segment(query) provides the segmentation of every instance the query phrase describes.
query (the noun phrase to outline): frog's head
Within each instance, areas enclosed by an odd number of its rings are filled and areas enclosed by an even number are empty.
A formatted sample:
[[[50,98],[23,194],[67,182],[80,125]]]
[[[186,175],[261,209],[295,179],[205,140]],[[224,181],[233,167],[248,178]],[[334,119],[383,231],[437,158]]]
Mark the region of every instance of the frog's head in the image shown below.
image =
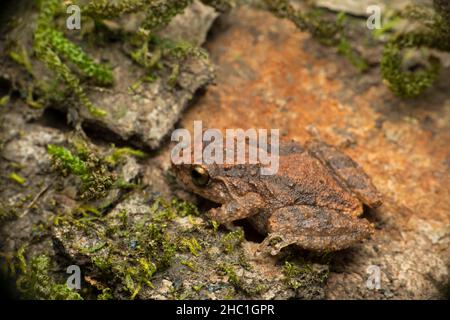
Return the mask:
[[[220,173],[224,171],[222,170],[216,165],[214,164],[209,165],[204,163],[200,164],[176,164],[172,162],[172,169],[175,175],[181,183],[191,191],[205,198],[217,203],[224,203],[228,201],[232,198],[230,185],[232,183],[229,178]]]

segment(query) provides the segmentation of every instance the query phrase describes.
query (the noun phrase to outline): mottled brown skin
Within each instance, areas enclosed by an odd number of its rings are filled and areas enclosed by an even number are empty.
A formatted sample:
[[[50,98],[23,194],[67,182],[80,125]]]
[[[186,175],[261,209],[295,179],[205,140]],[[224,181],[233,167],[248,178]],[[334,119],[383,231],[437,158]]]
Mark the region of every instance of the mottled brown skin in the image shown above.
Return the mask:
[[[236,220],[248,218],[258,231],[267,236],[261,245],[260,249],[275,255],[284,247],[294,243],[304,249],[322,251],[333,251],[343,249],[370,236],[374,227],[364,219],[358,218],[363,212],[363,203],[371,207],[381,206],[380,195],[362,169],[351,159],[334,148],[319,141],[311,141],[303,147],[294,142],[280,143],[280,152],[279,169],[277,174],[266,176],[260,174],[260,164],[229,165],[207,164],[189,164],[173,165],[173,171],[180,181],[195,193],[214,202],[222,204],[219,208],[211,209],[208,213],[211,218],[222,224],[227,224]],[[193,169],[200,167],[209,177],[207,184],[203,186],[194,183],[192,173]]]

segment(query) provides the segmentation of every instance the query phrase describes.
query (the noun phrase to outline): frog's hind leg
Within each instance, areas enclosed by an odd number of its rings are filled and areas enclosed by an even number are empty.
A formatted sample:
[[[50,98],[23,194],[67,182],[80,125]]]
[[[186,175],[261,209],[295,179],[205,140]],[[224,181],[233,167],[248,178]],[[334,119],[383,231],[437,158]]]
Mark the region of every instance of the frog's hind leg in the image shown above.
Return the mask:
[[[318,140],[312,140],[307,144],[307,148],[313,156],[319,160],[333,171],[336,177],[340,181],[354,193],[362,202],[370,207],[375,208],[382,204],[381,195],[371,182],[371,180],[361,167],[348,156],[344,154],[335,148]]]
[[[268,231],[268,236],[261,244],[258,251],[267,252],[275,256],[283,248],[291,244],[295,244],[307,250],[322,251],[334,251],[343,249],[370,236],[373,232],[373,227],[367,220],[356,218],[351,216],[331,209],[301,205],[297,205],[279,209],[274,212],[269,219],[267,227]]]

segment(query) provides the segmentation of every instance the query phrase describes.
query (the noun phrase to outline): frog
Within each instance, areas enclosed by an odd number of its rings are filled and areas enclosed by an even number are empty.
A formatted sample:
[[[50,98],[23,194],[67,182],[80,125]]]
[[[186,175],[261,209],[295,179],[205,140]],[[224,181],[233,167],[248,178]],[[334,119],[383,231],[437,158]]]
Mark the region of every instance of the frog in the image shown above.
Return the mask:
[[[259,245],[257,252],[277,255],[283,248],[294,245],[308,251],[329,252],[342,250],[371,237],[376,229],[373,224],[363,217],[364,207],[377,208],[382,204],[381,195],[366,172],[350,157],[337,148],[318,139],[311,139],[302,144],[292,140],[279,142],[279,169],[274,175],[261,175],[261,163],[220,164],[216,163],[172,163],[172,171],[180,183],[191,192],[220,205],[209,210],[207,216],[218,223],[229,227],[238,220],[246,219],[265,238]]]

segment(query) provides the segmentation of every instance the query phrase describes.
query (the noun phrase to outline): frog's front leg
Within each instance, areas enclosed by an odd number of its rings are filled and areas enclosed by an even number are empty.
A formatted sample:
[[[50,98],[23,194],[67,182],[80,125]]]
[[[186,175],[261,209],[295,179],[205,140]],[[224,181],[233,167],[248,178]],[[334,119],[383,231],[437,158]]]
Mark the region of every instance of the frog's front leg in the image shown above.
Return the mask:
[[[317,207],[302,205],[297,205],[278,209],[270,217],[267,224],[268,236],[261,244],[258,251],[265,252],[275,255],[283,248],[291,244],[295,244],[304,249],[319,251],[334,251],[346,248],[353,244],[370,236],[373,231],[373,226],[366,220],[353,217],[350,215],[326,208]]]
[[[210,218],[222,224],[228,224],[234,221],[250,217],[258,213],[265,205],[265,203],[261,197],[261,196],[255,193],[249,193],[244,196],[235,198],[218,208],[214,208],[209,210],[208,214]]]

